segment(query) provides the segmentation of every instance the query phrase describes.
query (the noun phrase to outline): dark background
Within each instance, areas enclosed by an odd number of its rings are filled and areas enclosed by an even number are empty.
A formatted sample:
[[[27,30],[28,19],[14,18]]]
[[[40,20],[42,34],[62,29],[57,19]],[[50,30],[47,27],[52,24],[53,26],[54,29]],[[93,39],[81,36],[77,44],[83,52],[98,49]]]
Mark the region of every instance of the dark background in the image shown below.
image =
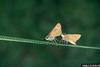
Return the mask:
[[[44,40],[45,37],[48,33],[54,26],[56,23],[60,22],[64,33],[79,33],[82,35],[81,39],[76,43],[79,45],[100,47],[100,1],[98,0],[0,0],[0,35],[4,35],[18,37],[26,38],[36,40]],[[83,64],[96,64],[100,63],[100,50],[85,49],[79,48],[75,48],[56,46],[42,45],[36,44],[18,43],[14,42],[0,41],[0,67],[80,67],[82,63]]]

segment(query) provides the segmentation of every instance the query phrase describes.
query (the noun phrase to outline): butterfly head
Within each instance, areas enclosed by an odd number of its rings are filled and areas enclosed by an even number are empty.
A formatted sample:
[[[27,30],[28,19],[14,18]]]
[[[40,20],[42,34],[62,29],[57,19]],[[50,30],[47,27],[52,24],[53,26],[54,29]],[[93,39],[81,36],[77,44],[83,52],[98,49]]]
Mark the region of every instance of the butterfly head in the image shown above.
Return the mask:
[[[65,38],[64,34],[61,34],[62,40],[65,40]],[[66,37],[66,39],[67,39],[67,38]]]
[[[44,38],[47,40],[52,41],[56,38],[54,37],[49,35]]]
[[[65,35],[61,34],[62,39],[65,37],[63,36]]]

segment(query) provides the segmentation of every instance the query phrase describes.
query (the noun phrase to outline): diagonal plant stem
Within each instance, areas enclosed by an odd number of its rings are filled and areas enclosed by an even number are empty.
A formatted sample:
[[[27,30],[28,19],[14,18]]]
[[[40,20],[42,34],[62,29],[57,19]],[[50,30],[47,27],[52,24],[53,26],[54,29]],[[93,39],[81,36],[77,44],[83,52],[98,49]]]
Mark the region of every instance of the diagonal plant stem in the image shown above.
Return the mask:
[[[6,41],[10,41],[19,42],[27,43],[40,44],[48,44],[46,45],[50,44],[54,44],[51,42],[42,41],[29,39],[14,37],[4,36],[0,36],[0,40]],[[68,45],[60,44],[56,44],[54,45],[59,46],[72,47],[81,48],[94,49],[100,49],[100,47],[95,47],[85,46],[73,45]]]

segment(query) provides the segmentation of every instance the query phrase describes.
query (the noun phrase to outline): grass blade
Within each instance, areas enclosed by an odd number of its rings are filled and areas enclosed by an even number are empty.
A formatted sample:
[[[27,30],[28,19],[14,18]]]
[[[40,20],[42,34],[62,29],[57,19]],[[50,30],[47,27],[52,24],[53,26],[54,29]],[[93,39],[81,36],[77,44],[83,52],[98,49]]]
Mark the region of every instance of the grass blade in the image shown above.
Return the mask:
[[[40,44],[44,44],[48,45],[49,44],[53,44],[51,42],[43,41],[35,40],[22,38],[14,37],[4,36],[0,36],[0,40],[9,41],[20,42],[27,43]],[[74,45],[70,45],[58,44],[54,44],[57,46],[61,46],[72,47],[81,48],[94,49],[100,49],[100,47],[96,47],[84,46]]]

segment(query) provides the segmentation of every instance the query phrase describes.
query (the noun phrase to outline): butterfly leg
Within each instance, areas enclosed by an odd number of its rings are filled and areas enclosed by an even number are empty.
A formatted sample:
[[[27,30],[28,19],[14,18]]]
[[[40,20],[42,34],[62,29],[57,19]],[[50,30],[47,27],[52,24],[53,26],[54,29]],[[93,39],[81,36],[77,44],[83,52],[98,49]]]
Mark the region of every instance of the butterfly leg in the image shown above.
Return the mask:
[[[55,45],[57,45],[57,39],[55,39],[54,42]]]
[[[53,44],[54,46],[54,41],[49,41],[48,46],[49,44],[51,48]]]
[[[52,43],[53,45],[53,41],[49,41],[48,44],[49,46],[50,44],[50,48]]]
[[[63,39],[62,41],[65,46],[66,44],[64,40]]]
[[[55,45],[56,43],[55,39],[54,41],[53,39],[51,42],[51,45]]]
[[[63,40],[60,40],[60,43],[63,44]]]
[[[64,40],[62,40],[62,44],[66,45],[67,43],[68,45],[68,42]]]
[[[65,45],[67,44],[68,46],[68,41],[64,41]]]
[[[63,44],[63,41],[61,40],[60,39],[59,43]]]

